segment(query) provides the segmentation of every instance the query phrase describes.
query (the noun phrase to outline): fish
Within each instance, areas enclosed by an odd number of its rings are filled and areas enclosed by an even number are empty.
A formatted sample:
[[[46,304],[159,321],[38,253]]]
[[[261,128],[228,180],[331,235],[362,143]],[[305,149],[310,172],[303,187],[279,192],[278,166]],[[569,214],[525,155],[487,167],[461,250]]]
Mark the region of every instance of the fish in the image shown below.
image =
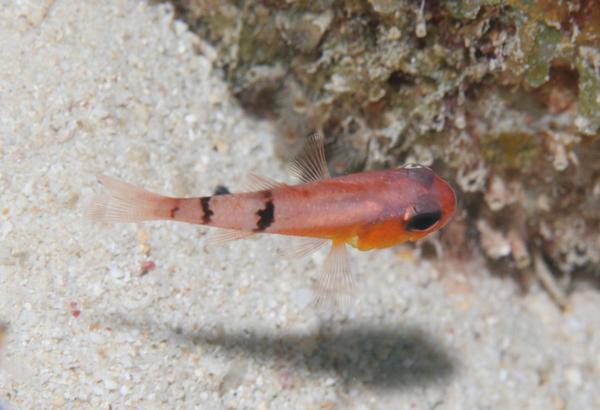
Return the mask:
[[[88,217],[98,222],[109,223],[165,220],[196,224],[216,228],[209,241],[215,245],[260,234],[274,234],[304,238],[303,243],[288,251],[290,256],[306,256],[327,244],[331,245],[323,266],[313,287],[314,295],[313,303],[320,304],[325,301],[336,301],[351,294],[355,283],[348,259],[347,246],[363,251],[387,248],[409,241],[416,241],[444,227],[454,216],[457,204],[456,195],[451,185],[428,167],[417,164],[409,164],[393,169],[369,171],[331,177],[326,161],[323,138],[319,133],[308,138],[303,151],[289,166],[290,173],[300,180],[299,184],[293,185],[250,173],[250,186],[242,192],[233,193],[221,186],[214,195],[186,198],[171,197],[151,192],[106,175],[99,175],[98,180],[109,192],[94,198],[88,210]]]

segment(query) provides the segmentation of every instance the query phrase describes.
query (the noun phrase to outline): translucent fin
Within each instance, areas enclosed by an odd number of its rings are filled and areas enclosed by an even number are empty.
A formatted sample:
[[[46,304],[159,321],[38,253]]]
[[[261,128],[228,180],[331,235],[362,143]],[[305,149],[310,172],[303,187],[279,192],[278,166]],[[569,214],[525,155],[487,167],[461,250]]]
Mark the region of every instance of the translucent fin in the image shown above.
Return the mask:
[[[311,182],[330,177],[330,176],[325,156],[323,137],[319,134],[313,134],[307,141],[303,151],[289,166],[289,172],[304,183]]]
[[[265,190],[272,189],[278,187],[286,186],[286,184],[275,180],[268,177],[262,176],[252,173],[250,173],[247,177],[242,190],[244,192],[252,192]]]
[[[220,228],[211,228],[211,229],[206,238],[206,246],[212,247],[219,246],[230,242],[249,237],[255,234],[254,232]]]
[[[288,247],[281,250],[281,255],[286,258],[289,259],[301,258],[309,255],[315,252],[325,245],[328,241],[328,240],[316,238],[297,237],[293,238],[291,243]]]
[[[328,294],[317,292],[313,290],[315,292],[312,300],[309,306],[322,310],[327,310],[333,308],[339,308],[346,311],[351,304],[352,300],[352,296],[350,292],[340,292]]]
[[[95,197],[88,205],[84,216],[97,222],[110,224],[120,222],[130,222],[163,219],[162,211],[167,197],[153,193],[111,177],[104,175],[99,175],[97,178],[104,186],[109,193]]]
[[[325,304],[341,305],[343,306],[349,304],[352,292],[355,286],[354,280],[350,269],[346,247],[345,243],[334,243],[326,259],[322,270],[313,289],[315,293],[312,303],[315,306],[321,306]]]

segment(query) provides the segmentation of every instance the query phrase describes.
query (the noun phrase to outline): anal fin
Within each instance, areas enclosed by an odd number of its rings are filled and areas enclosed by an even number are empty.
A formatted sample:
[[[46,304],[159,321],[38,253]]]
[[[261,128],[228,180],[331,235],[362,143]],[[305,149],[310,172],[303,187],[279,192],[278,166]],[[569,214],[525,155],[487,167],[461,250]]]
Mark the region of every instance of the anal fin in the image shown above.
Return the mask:
[[[211,228],[206,238],[206,245],[211,247],[220,246],[227,243],[241,239],[249,237],[255,234],[255,232],[230,229],[218,228]]]

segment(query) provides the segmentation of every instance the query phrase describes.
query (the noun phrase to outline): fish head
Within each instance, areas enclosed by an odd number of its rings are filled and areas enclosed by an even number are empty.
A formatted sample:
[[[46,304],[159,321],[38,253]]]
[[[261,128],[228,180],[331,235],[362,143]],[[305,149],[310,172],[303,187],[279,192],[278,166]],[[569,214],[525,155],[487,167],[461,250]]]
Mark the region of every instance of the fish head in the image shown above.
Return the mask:
[[[444,227],[451,219],[455,213],[457,204],[454,191],[449,183],[434,173],[430,168],[419,165],[409,165],[401,168],[373,173],[365,176],[368,186],[369,203],[374,204],[369,223],[362,224],[346,242],[357,249],[364,250],[385,248],[409,241],[416,241]]]
[[[409,164],[401,168],[406,178],[414,183],[415,188],[410,190],[411,197],[407,199],[402,217],[405,231],[411,240],[417,240],[444,227],[454,216],[457,204],[455,192],[448,182],[433,172],[430,168],[420,165]]]

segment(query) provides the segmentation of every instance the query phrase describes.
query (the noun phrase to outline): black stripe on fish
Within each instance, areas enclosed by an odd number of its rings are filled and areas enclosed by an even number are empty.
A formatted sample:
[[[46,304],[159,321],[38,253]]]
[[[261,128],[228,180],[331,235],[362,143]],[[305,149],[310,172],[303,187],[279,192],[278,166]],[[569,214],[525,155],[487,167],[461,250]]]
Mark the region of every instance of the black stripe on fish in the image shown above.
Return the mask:
[[[272,191],[268,190],[264,191],[264,195],[266,202],[264,208],[257,211],[256,214],[259,218],[257,222],[257,228],[254,229],[255,232],[260,232],[266,230],[274,221],[274,212],[275,208],[272,199]]]
[[[203,224],[207,224],[211,222],[211,218],[214,213],[210,208],[210,203],[211,197],[201,197],[200,200],[200,204],[203,212],[202,221]]]

